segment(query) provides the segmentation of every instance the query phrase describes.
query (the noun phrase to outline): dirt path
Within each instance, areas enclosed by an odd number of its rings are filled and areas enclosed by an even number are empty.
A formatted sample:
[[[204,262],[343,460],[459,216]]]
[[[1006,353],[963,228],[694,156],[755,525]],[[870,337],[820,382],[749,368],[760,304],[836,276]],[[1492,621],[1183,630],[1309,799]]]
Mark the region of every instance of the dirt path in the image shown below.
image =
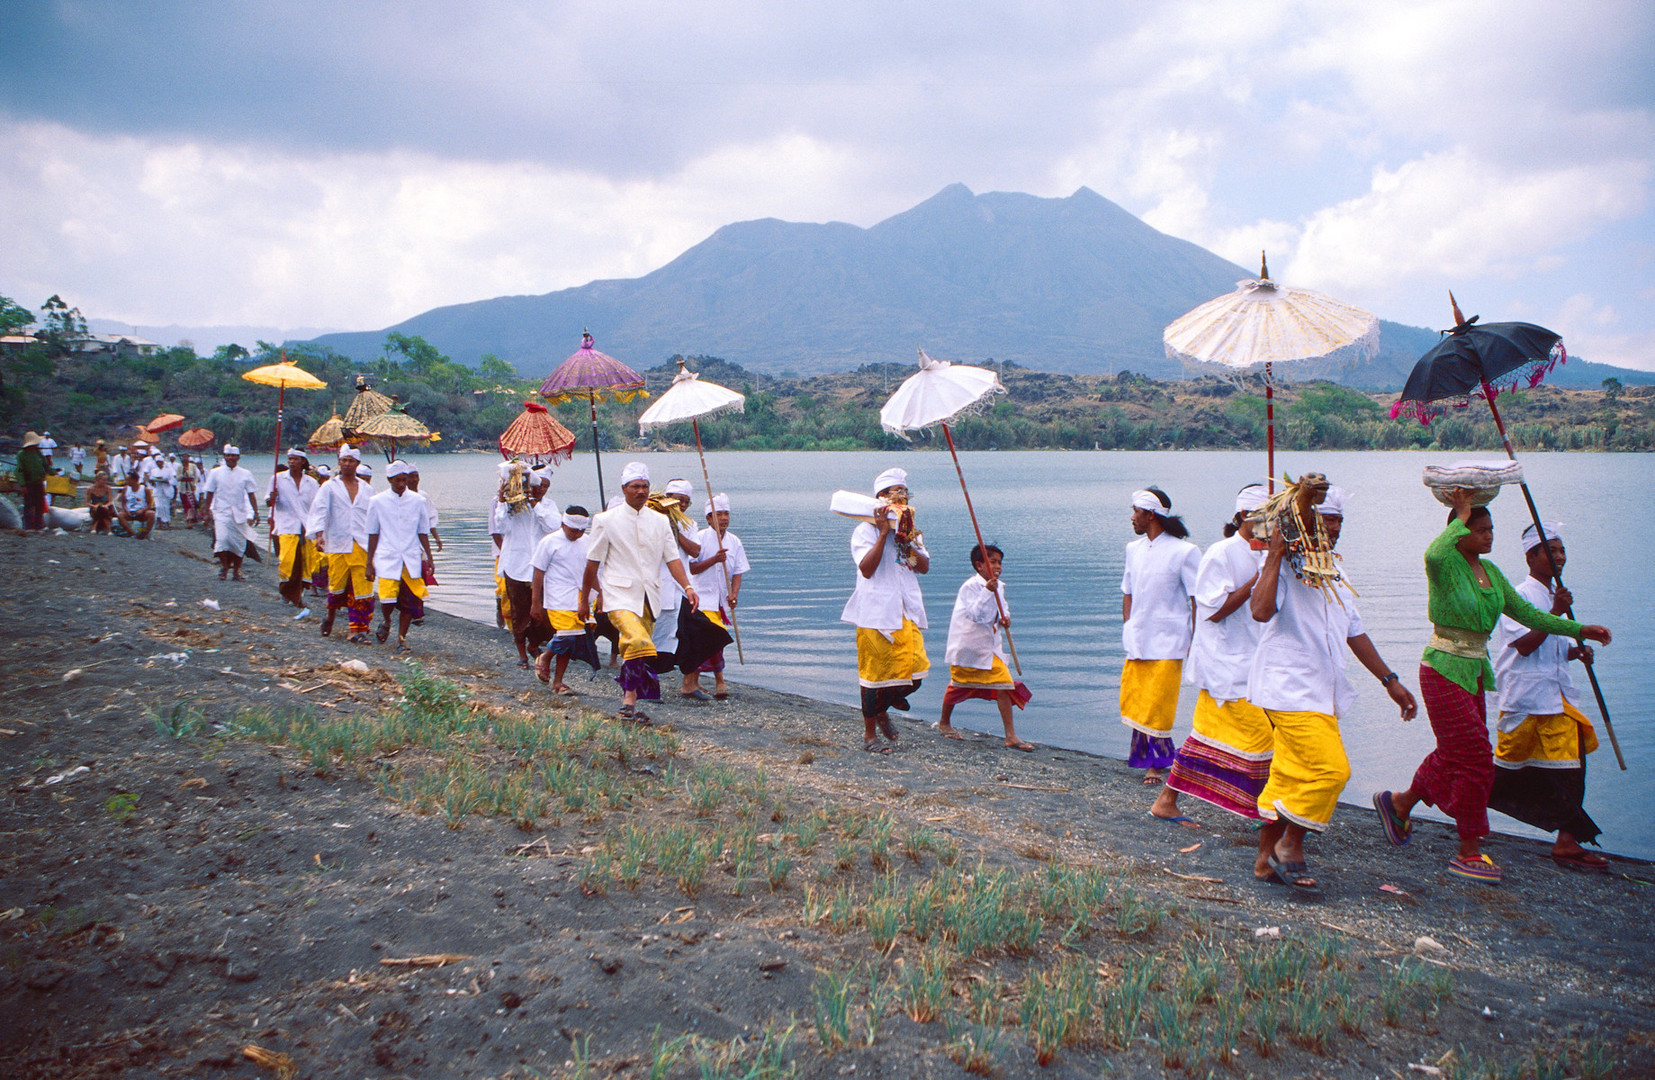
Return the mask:
[[[1443,871],[1454,844],[1446,828],[1424,823],[1408,850],[1386,848],[1371,815],[1344,808],[1310,857],[1330,887],[1316,904],[1251,881],[1252,832],[1239,820],[1195,803],[1199,830],[1148,821],[1150,794],[1122,764],[1065,750],[1012,754],[987,737],[948,742],[909,722],[894,755],[863,754],[854,711],[747,687],[726,703],[656,707],[667,733],[645,737],[553,699],[514,660],[505,634],[435,613],[410,637],[420,669],[469,693],[452,730],[428,745],[383,745],[388,720],[417,695],[389,650],[324,639],[277,600],[269,566],[250,567],[248,584],[218,582],[203,534],[173,530],[143,542],[90,537],[0,538],[8,585],[0,610],[6,660],[0,700],[0,1058],[16,1076],[451,1076],[647,1075],[659,1059],[669,1075],[952,1076],[968,1067],[1017,1075],[1177,1074],[1408,1076],[1410,1062],[1455,1072],[1538,1052],[1574,1075],[1648,1075],[1655,1066],[1655,949],[1649,865],[1617,859],[1613,877],[1560,871],[1538,843],[1497,837],[1490,850],[1507,874],[1498,890],[1457,883]],[[580,679],[588,704],[612,709],[613,683]],[[1148,995],[1134,1004],[1130,977],[1148,963]],[[1300,963],[1275,983],[1260,963]]]

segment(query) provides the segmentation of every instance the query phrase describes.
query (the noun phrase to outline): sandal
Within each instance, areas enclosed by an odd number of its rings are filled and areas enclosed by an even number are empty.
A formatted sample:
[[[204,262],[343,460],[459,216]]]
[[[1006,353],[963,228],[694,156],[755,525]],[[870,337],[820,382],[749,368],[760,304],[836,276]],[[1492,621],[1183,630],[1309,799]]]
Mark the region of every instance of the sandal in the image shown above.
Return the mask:
[[[370,643],[370,639],[366,633],[358,633],[351,635],[348,639],[349,643],[361,645],[365,645]]]
[[[1007,741],[1005,746],[1009,749],[1026,753],[1031,753],[1037,749],[1036,745],[1018,739],[1013,741]]]
[[[390,626],[388,620],[375,631],[375,636],[378,642],[382,644],[387,641],[390,633]]]
[[[1301,859],[1294,861],[1284,861],[1272,854],[1268,861],[1277,879],[1303,895],[1319,896],[1322,891],[1320,884],[1310,873],[1307,862]]]
[[[333,628],[336,614],[335,610],[330,608],[327,611],[320,625],[320,634],[324,637],[329,637]]]
[[[730,695],[727,691],[718,691],[720,692],[715,692],[713,696],[715,700],[724,701],[729,699]]]
[[[1193,819],[1184,815],[1180,815],[1172,817],[1164,817],[1154,814],[1151,809],[1145,813],[1154,820],[1170,824],[1181,824],[1187,827],[1197,829],[1202,827]]]
[[[1382,791],[1374,795],[1372,800],[1387,840],[1393,846],[1405,846],[1410,842],[1412,823],[1410,819],[1401,817],[1395,813],[1391,791]]]
[[[888,746],[884,744],[877,738],[865,739],[862,747],[864,751],[876,754],[888,754],[892,753],[892,749]]]
[[[1552,853],[1551,857],[1558,866],[1572,870],[1590,872],[1607,872],[1610,867],[1609,861],[1600,855],[1583,850],[1572,853]]]
[[[1450,860],[1448,867],[1449,873],[1462,878],[1484,884],[1497,885],[1502,881],[1502,873],[1487,854],[1480,854],[1468,860],[1462,856],[1456,856]]]

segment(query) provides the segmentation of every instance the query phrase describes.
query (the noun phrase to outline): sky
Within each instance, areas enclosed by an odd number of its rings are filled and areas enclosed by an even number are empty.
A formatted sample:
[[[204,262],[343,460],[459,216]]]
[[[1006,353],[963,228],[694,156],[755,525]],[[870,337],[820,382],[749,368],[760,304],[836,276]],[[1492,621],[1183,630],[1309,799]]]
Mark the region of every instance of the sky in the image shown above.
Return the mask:
[[[0,292],[34,308],[55,292],[90,315],[139,324],[242,324],[377,329],[436,306],[647,274],[728,222],[764,217],[871,225],[953,184],[1057,197],[1086,185],[1165,231],[1251,267],[1265,248],[1276,279],[1325,291],[1400,323],[1445,327],[1451,288],[1468,315],[1539,322],[1561,332],[1574,355],[1655,370],[1655,6],[1644,2],[1277,2],[953,2],[590,3],[246,0],[0,0]]]

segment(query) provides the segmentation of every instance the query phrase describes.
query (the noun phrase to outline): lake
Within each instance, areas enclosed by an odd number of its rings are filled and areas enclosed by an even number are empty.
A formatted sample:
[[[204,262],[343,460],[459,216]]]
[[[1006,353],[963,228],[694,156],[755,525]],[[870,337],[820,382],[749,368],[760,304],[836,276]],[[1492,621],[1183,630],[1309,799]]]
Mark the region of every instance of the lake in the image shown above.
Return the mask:
[[[961,454],[985,539],[1002,547],[1017,650],[1034,699],[1017,721],[1020,735],[1040,743],[1124,758],[1129,737],[1118,716],[1121,574],[1131,491],[1153,483],[1165,489],[1202,547],[1219,538],[1237,489],[1266,475],[1263,452],[1021,452]],[[926,452],[709,453],[713,486],[733,499],[732,529],[744,539],[752,563],[738,612],[746,664],[727,651],[731,679],[852,706],[858,703],[853,628],[837,620],[855,579],[847,542],[853,524],[826,509],[835,488],[867,491],[876,473],[892,464],[904,466],[933,565],[924,581],[933,674],[913,699],[915,717],[935,720],[948,673],[943,656],[954,593],[970,572],[967,555],[974,539],[949,454]],[[1598,671],[1630,771],[1620,772],[1600,724],[1601,750],[1590,758],[1587,804],[1609,850],[1655,859],[1655,838],[1642,816],[1655,806],[1655,736],[1643,713],[1655,697],[1654,579],[1621,565],[1620,556],[1655,534],[1655,458],[1645,455],[1536,453],[1522,459],[1543,515],[1565,523],[1577,615],[1612,628],[1615,644],[1599,651]],[[1281,452],[1277,470],[1319,470],[1352,494],[1340,546],[1371,640],[1417,696],[1418,659],[1429,632],[1421,554],[1447,514],[1419,482],[1423,465],[1461,459],[1462,453],[1370,452]],[[486,519],[498,458],[459,454],[422,456],[423,487],[440,507],[446,551],[439,559],[433,607],[493,625],[493,583]],[[1364,807],[1375,789],[1405,787],[1434,740],[1425,716],[1404,724],[1379,686],[1352,660],[1358,703],[1341,724],[1354,773],[1344,799]],[[1518,536],[1529,520],[1518,490],[1506,490],[1493,504],[1497,543],[1492,557],[1515,583],[1525,574]],[[584,452],[555,474],[550,498],[598,508],[592,457]],[[693,479],[697,514],[706,493],[694,452],[642,454],[657,488],[675,476]],[[955,723],[982,731],[999,730],[993,705],[973,701],[956,710]],[[1187,733],[1196,691],[1185,687],[1175,739]],[[611,452],[603,461],[610,495],[627,454]],[[1586,713],[1598,720],[1584,673],[1574,666]],[[1494,814],[1497,829],[1537,836],[1527,827]]]

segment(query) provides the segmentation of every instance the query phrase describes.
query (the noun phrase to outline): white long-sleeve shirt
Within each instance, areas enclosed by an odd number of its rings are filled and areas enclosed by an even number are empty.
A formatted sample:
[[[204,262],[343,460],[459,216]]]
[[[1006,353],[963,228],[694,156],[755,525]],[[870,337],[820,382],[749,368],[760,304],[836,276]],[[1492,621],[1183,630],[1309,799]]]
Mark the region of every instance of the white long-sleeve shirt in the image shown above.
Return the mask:
[[[1003,583],[996,582],[995,593],[991,593],[981,575],[976,573],[959,588],[951,617],[946,650],[946,662],[952,666],[984,670],[992,669],[994,658],[1005,659],[998,623],[1000,615],[995,599],[997,592],[1006,616],[1010,617],[1010,608],[1005,596]]]
[[[280,474],[275,474],[266,489],[267,497],[274,490],[277,499],[270,509],[276,535],[296,535],[305,531],[311,508],[319,488],[315,479],[303,473],[296,485],[290,472],[284,469]]]
[[[553,504],[543,500],[539,504],[524,505],[515,513],[509,512],[507,504],[496,502],[491,517],[490,534],[501,536],[497,569],[502,576],[520,582],[532,581],[533,561],[538,543],[551,531],[560,528],[561,517]]]
[[[425,555],[419,538],[430,531],[429,504],[417,493],[406,490],[400,494],[393,490],[386,490],[375,495],[369,500],[365,526],[370,537],[378,536],[373,562],[375,574],[380,577],[399,578],[405,573],[411,577],[420,577]]]
[[[238,523],[249,522],[253,515],[253,507],[248,498],[257,492],[257,483],[252,473],[244,467],[231,468],[227,465],[219,465],[210,471],[201,492],[213,495],[211,511],[215,517],[222,517]]]
[[[588,560],[600,563],[600,583],[605,611],[626,610],[642,616],[646,602],[656,615],[662,615],[660,581],[662,564],[681,559],[671,525],[666,516],[647,506],[635,511],[624,502],[597,515],[589,535]]]
[[[1277,580],[1277,614],[1265,624],[1250,670],[1247,700],[1262,709],[1287,712],[1317,712],[1342,717],[1354,700],[1355,693],[1346,675],[1348,640],[1365,633],[1353,594],[1340,583],[1319,591],[1300,582],[1284,561]]]
[[[856,526],[850,537],[851,558],[856,571],[855,588],[841,615],[841,620],[859,627],[878,630],[888,634],[900,629],[905,617],[921,630],[928,627],[918,575],[897,557],[894,531],[886,540],[879,562],[872,577],[864,577],[860,570],[861,561],[879,541],[879,530],[874,524],[864,522]],[[915,545],[918,550],[925,551],[922,539]]]
[[[321,535],[324,554],[349,554],[355,545],[366,549],[368,542],[367,516],[368,506],[374,494],[367,482],[359,478],[356,497],[354,501],[346,488],[343,476],[336,476],[320,486],[312,502],[307,531],[311,536]]]
[[[1251,618],[1249,603],[1245,602],[1225,619],[1215,623],[1210,619],[1232,593],[1255,577],[1262,563],[1263,553],[1252,550],[1245,538],[1238,534],[1214,543],[1200,559],[1195,586],[1196,622],[1186,674],[1188,682],[1208,692],[1220,705],[1246,696],[1253,658],[1264,627]]]
[[[1191,645],[1190,600],[1194,592],[1201,552],[1195,545],[1164,532],[1153,540],[1146,536],[1127,544],[1121,591],[1132,598],[1129,617],[1122,627],[1122,643],[1127,658],[1140,660],[1185,659]]]
[[[1514,730],[1529,715],[1554,715],[1562,712],[1564,700],[1578,707],[1577,693],[1568,666],[1568,651],[1576,642],[1562,636],[1548,635],[1528,657],[1523,656],[1511,645],[1530,630],[1502,614],[1495,628],[1490,645],[1498,690],[1499,730]],[[1554,589],[1529,575],[1514,586],[1517,593],[1542,611],[1552,611]]]

